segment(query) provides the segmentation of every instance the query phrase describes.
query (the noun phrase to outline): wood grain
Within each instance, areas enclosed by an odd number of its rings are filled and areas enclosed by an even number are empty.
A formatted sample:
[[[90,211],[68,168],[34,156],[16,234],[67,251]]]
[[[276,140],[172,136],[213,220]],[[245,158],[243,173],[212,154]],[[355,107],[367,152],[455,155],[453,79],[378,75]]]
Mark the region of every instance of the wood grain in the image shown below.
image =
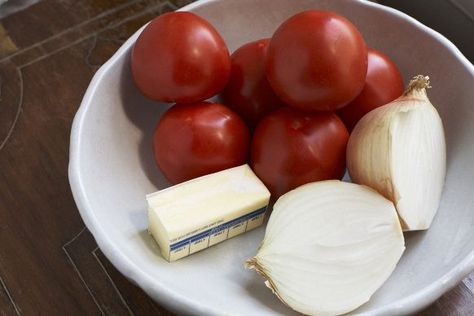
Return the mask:
[[[134,31],[154,16],[183,6],[187,1],[141,0],[43,0],[31,7],[0,20],[0,315],[156,315],[171,316],[169,312],[154,302],[140,289],[125,279],[110,263],[100,251],[90,233],[85,229],[70,192],[67,176],[69,137],[72,120],[84,93],[94,73]],[[474,273],[463,282],[419,315],[474,315]]]

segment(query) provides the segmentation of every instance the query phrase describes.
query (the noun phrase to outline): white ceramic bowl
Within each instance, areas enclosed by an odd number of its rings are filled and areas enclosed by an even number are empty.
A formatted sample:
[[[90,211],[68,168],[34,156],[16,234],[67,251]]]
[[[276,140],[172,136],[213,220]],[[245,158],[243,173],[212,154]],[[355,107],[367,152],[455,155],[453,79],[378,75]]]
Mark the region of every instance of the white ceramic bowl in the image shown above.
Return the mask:
[[[249,315],[292,314],[264,285],[261,278],[253,272],[244,269],[243,261],[255,253],[264,231],[260,229],[240,236],[171,264],[162,259],[154,242],[146,232],[147,224],[145,195],[168,185],[154,164],[151,148],[151,137],[155,123],[167,107],[145,99],[133,85],[129,68],[130,49],[141,31],[137,31],[95,75],[86,93],[73,125],[71,139],[69,175],[71,187],[82,218],[106,256],[124,275],[144,289],[150,296],[171,310],[181,314],[230,315]],[[307,9],[326,9],[333,10],[349,18],[361,31],[369,46],[382,50],[396,61],[406,81],[415,74],[430,74],[433,88],[429,92],[429,96],[440,112],[446,128],[448,151],[448,170],[445,189],[439,212],[429,231],[406,234],[407,250],[392,276],[367,304],[358,309],[357,313],[365,315],[389,315],[410,313],[427,306],[474,269],[474,200],[472,192],[474,183],[474,68],[452,43],[439,34],[398,11],[366,1],[268,0],[216,0],[196,2],[182,9],[194,12],[209,20],[221,33],[231,50],[248,41],[270,36],[279,24],[294,13]]]

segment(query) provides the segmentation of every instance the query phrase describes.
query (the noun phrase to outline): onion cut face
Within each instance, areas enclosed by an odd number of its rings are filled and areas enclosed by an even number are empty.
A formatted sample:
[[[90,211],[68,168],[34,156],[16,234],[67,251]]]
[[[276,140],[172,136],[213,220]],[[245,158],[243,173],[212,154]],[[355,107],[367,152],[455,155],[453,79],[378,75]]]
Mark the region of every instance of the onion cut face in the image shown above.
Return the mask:
[[[373,293],[383,284],[393,271],[405,248],[401,227],[393,203],[375,191],[365,186],[336,180],[328,180],[304,185],[283,195],[275,204],[267,226],[264,239],[257,254],[246,262],[247,268],[254,269],[266,279],[266,285],[287,305],[298,312],[309,315],[339,315],[353,310],[369,300]]]

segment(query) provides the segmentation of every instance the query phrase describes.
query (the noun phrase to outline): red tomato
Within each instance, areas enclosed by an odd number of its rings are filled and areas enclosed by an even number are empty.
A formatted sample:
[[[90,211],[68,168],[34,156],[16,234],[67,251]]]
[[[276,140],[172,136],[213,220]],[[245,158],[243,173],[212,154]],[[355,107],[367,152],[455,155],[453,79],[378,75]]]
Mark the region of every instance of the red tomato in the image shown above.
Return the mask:
[[[218,93],[224,88],[230,73],[230,56],[224,41],[212,25],[202,18],[190,12],[174,12],[160,15],[147,25],[137,40],[133,48],[131,60],[131,67],[134,81],[143,94],[153,99],[165,102],[190,103],[204,100]]]
[[[306,113],[286,107],[274,112],[263,119],[258,125],[254,134],[251,149],[251,159],[252,167],[256,174],[267,186],[275,198],[299,186],[310,182],[331,179],[340,179],[345,173],[345,152],[349,134],[342,121],[333,113]]]
[[[228,83],[223,92],[222,97],[226,105],[243,117],[250,127],[255,127],[259,120],[277,108],[285,105],[274,93],[267,80],[265,74],[265,62],[269,39],[263,39],[243,45],[232,54],[231,74]]]
[[[396,65],[390,58],[379,51],[372,49],[368,49],[368,67],[366,79],[364,87],[361,93],[348,105],[337,112],[349,130],[352,130],[356,124],[364,115],[377,107],[384,105],[392,101],[401,95],[404,90],[403,80],[399,71]]]
[[[204,175],[246,163],[248,155],[249,139],[249,132],[247,127],[240,117],[225,106],[217,103],[202,102],[197,104],[176,105],[171,108],[162,116],[155,130],[153,143],[156,162],[167,179],[174,184]]]
[[[331,12],[310,10],[295,15],[288,19],[277,29],[270,42],[266,67],[267,77],[276,94],[290,106],[304,110],[316,111],[326,111],[338,109],[346,105],[358,95],[363,87],[367,70],[367,52],[364,40],[356,27],[343,17]]]

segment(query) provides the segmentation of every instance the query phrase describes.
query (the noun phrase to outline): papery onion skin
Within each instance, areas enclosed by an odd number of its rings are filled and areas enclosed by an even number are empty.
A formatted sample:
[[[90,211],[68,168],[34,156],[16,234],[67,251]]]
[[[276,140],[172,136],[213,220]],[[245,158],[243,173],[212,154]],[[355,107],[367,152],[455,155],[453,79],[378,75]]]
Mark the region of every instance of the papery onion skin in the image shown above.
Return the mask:
[[[404,230],[423,230],[429,228],[436,213],[440,203],[446,172],[446,148],[444,130],[440,116],[427,97],[426,90],[429,86],[429,78],[419,75],[414,78],[405,92],[401,97],[388,104],[373,110],[364,116],[355,127],[349,139],[346,156],[347,160],[347,167],[352,181],[372,187],[394,203],[397,209]]]

